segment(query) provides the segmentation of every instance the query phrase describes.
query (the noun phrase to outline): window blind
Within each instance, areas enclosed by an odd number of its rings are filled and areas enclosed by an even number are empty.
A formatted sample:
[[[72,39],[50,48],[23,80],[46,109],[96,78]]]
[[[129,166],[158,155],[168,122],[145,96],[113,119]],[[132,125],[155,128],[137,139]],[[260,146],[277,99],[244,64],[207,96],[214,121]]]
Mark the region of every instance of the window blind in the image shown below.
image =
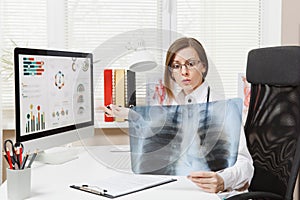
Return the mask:
[[[261,29],[261,15],[260,0],[231,0],[227,1],[219,0],[177,0],[176,13],[176,20],[177,31],[187,36],[193,37],[199,40],[205,48],[209,58],[210,63],[207,79],[213,90],[220,94],[224,94],[228,98],[237,96],[238,86],[238,73],[245,73],[248,50],[260,47]]]
[[[94,52],[99,46],[105,53],[108,46],[116,50],[109,63],[97,62],[97,55],[94,55],[95,59],[94,69],[95,105],[103,105],[103,68],[128,68],[132,47],[142,39],[147,47],[151,46],[150,50],[154,55],[159,65],[156,70],[148,73],[136,73],[137,98],[138,104],[143,104],[146,91],[145,81],[156,74],[155,76],[162,76],[165,53],[171,41],[160,35],[152,34],[148,32],[138,32],[134,34],[123,35],[134,30],[153,29],[171,29],[185,36],[195,37],[203,44],[211,61],[207,78],[213,90],[220,93],[225,93],[226,97],[237,97],[237,73],[245,72],[247,54],[250,49],[259,47],[261,43],[261,33],[262,27],[261,16],[261,0],[231,0],[227,1],[217,0],[146,0],[142,1],[134,0],[66,0],[57,6],[63,6],[64,13],[59,15],[61,19],[59,26],[50,26],[53,28],[62,28],[65,30],[52,31],[47,30],[49,19],[52,25],[58,23],[49,18],[47,5],[52,3],[45,0],[30,0],[26,1],[16,0],[1,0],[0,5],[0,35],[1,57],[6,49],[11,53],[15,42],[18,46],[36,48],[48,48],[49,37],[55,39],[59,33],[63,33],[63,36],[58,36],[64,40],[62,47],[68,50],[77,51]],[[4,111],[4,118],[10,117],[14,106],[13,78],[3,80],[5,87],[2,87],[3,95],[3,108],[11,111],[9,112]],[[100,121],[104,115],[98,113],[95,118]],[[163,42],[164,47],[159,49]]]
[[[1,61],[2,91],[2,107],[5,113],[12,113],[14,106],[14,86],[13,79],[14,81],[13,70],[13,50],[15,46],[35,48],[43,48],[47,47],[47,13],[46,0],[30,0],[26,1],[18,0],[1,0],[0,5],[0,31]],[[5,64],[7,60],[11,64]],[[10,70],[6,69],[6,67],[12,68]],[[6,61],[2,61],[5,59]]]
[[[141,47],[153,46],[154,43],[160,43],[154,35],[148,33],[146,29],[162,29],[161,5],[161,1],[146,0],[142,1],[136,0],[103,0],[99,1],[89,0],[66,0],[66,28],[67,48],[77,50],[90,52],[94,52],[94,86],[95,106],[103,105],[104,99],[103,90],[103,69],[115,69],[122,68],[127,69],[130,61],[130,52],[132,52],[132,48]],[[146,92],[145,81],[146,73],[136,73],[137,101],[142,101]],[[96,112],[96,120],[103,121],[103,113]],[[153,53],[158,62],[160,61],[160,52],[154,50]],[[109,54],[110,60],[103,62],[107,58],[104,54]],[[103,55],[97,54],[96,49],[101,51]],[[144,43],[141,46],[140,42]]]

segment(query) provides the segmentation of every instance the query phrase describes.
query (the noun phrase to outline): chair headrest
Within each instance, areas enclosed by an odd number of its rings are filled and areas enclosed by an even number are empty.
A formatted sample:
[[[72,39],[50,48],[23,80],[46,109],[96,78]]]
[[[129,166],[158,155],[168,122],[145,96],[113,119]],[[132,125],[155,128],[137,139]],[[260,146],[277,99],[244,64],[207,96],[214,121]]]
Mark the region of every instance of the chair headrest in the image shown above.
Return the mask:
[[[262,48],[251,50],[248,54],[247,69],[246,73],[247,81],[254,84],[266,84],[270,85],[291,86],[295,86],[300,85],[300,46],[280,46],[278,47],[274,47]]]

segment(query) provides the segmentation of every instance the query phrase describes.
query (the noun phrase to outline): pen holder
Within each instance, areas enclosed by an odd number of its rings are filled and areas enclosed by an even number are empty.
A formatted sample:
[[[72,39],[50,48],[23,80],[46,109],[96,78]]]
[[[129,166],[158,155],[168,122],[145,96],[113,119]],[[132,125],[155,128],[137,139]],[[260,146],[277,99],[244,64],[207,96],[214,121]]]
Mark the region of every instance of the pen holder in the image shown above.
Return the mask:
[[[30,196],[31,188],[31,168],[27,168],[22,170],[14,170],[7,168],[7,193],[8,199],[13,200],[19,200],[27,198]]]

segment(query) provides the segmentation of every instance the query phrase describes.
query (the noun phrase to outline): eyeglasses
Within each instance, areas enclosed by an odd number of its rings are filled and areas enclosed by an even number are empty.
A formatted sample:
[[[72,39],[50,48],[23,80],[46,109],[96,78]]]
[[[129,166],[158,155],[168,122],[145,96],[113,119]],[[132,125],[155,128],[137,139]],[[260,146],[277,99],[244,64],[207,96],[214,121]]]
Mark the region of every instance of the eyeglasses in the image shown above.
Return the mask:
[[[171,71],[175,72],[179,72],[181,71],[183,66],[187,67],[186,68],[186,69],[191,70],[195,69],[195,67],[202,61],[198,60],[188,60],[183,64],[181,64],[176,62],[172,63],[169,67]]]

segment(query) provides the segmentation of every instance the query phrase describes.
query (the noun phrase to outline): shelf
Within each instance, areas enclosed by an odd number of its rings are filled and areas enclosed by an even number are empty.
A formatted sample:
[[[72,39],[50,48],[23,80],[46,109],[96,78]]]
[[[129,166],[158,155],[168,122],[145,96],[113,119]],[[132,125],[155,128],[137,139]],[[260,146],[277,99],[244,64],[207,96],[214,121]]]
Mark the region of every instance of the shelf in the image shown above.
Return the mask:
[[[95,124],[95,128],[128,128],[128,123],[127,121],[123,122],[102,122],[96,121]]]

